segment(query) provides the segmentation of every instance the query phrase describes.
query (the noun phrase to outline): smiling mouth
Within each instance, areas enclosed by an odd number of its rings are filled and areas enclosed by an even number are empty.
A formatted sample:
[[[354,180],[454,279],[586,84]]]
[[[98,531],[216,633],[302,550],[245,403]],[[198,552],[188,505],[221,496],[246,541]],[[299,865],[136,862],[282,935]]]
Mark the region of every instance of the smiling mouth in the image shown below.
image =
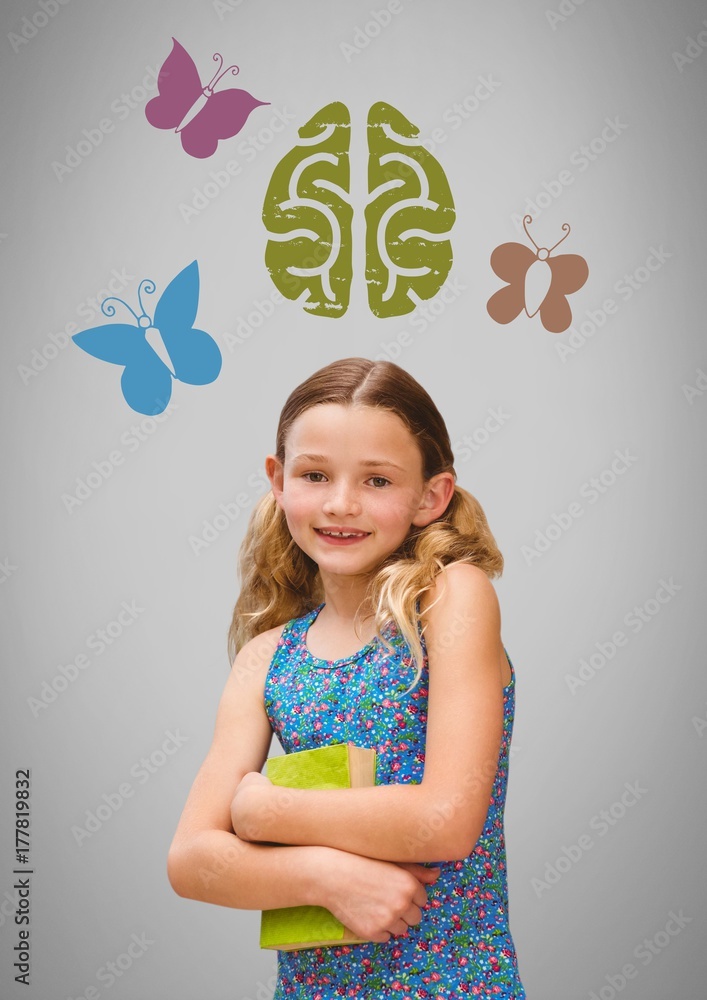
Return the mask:
[[[314,528],[314,530],[318,533],[331,537],[340,538],[362,538],[371,533],[365,532],[348,532],[332,531],[325,529]]]

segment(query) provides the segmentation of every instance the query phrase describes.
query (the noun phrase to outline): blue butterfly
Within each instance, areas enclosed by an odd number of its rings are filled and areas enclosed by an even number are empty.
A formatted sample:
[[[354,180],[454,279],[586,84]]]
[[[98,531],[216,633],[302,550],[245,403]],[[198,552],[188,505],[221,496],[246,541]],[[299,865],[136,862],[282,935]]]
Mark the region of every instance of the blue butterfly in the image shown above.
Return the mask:
[[[121,299],[111,296],[102,301],[101,310],[108,317],[115,316],[115,306],[106,304],[114,300],[125,306],[135,318],[137,325],[115,323],[102,325],[80,332],[72,337],[77,346],[98,359],[124,366],[121,387],[126,402],[134,411],[153,416],[164,411],[171,396],[173,378],[188,384],[201,385],[213,382],[221,370],[222,358],[218,345],[208,333],[193,328],[198,304],[199,286],[198,265],[196,259],[178,274],[165,289],[154,309],[154,323],[143,307],[142,291],[152,295],[156,287],[153,281],[144,278],[138,289],[140,317]]]

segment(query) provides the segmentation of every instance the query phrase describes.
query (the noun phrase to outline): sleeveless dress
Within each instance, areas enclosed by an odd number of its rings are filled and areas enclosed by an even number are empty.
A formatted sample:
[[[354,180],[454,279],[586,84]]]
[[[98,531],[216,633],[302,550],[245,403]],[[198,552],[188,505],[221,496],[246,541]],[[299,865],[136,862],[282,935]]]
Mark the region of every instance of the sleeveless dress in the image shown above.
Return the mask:
[[[393,935],[387,943],[375,942],[278,952],[277,983],[272,1000],[331,1000],[350,997],[365,1000],[460,1000],[464,998],[493,998],[497,1000],[525,1000],[526,993],[520,979],[515,948],[510,930],[503,820],[515,702],[515,672],[507,653],[512,680],[504,689],[504,727],[496,774],[484,829],[467,858],[424,863],[442,869],[436,883],[426,886],[427,898],[419,924],[409,926],[407,935]],[[395,647],[391,655],[377,637],[352,656],[336,660],[314,658],[306,644],[307,631],[325,603],[286,624],[266,674],[264,693],[265,712],[286,753],[349,741],[376,750],[376,784],[421,783],[424,769],[428,687],[428,658],[418,617],[418,627],[425,659],[420,679],[407,695],[416,673],[409,646],[392,622],[383,634]]]

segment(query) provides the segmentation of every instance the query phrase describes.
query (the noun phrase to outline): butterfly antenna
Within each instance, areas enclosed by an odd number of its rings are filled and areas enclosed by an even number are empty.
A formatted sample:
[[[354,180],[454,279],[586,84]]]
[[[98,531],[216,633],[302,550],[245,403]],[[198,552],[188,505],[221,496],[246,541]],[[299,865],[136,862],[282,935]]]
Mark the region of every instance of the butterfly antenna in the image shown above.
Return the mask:
[[[230,71],[235,75],[239,72],[239,67],[234,65],[230,66],[222,70],[223,64],[223,58],[220,53],[214,53],[213,60],[218,62],[219,64],[218,68],[205,90],[212,93],[214,87],[225,74]]]
[[[115,301],[118,302],[126,308],[133,316],[137,322],[139,322],[139,318],[129,305],[123,300],[115,296],[111,296],[105,299],[104,299],[101,305],[101,310],[106,316],[111,317],[116,314],[116,308],[112,305],[105,306],[107,302]]]
[[[141,295],[144,285],[144,289],[147,294],[153,294],[156,287],[154,282],[150,279],[143,279],[140,284],[138,290],[138,300],[143,315],[147,315],[147,314],[142,301]]]
[[[569,224],[565,223],[561,225],[564,232],[565,230],[565,235],[548,251],[548,255],[565,239],[566,239],[570,232],[570,228]]]
[[[523,221],[523,226],[528,237],[528,238],[538,252],[540,249],[533,239],[529,232],[527,228],[527,224],[533,221],[532,216],[528,214],[524,216]]]
[[[214,53],[212,58],[219,63],[219,65],[213,76],[211,80],[205,89],[212,90],[214,85],[218,78],[222,68],[223,64],[223,58],[220,53]]]
[[[237,75],[239,72],[239,67],[236,65],[231,65],[221,72],[212,82],[209,86],[213,88],[220,80],[224,76],[230,71],[233,75]]]

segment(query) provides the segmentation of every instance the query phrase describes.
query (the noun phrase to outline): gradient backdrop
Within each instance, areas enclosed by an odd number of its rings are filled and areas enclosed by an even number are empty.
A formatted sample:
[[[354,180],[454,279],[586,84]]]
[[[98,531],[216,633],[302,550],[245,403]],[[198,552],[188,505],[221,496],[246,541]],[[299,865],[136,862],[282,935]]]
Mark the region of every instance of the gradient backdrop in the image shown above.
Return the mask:
[[[289,390],[323,364],[345,356],[390,357],[418,378],[440,406],[455,446],[459,483],[479,497],[507,562],[499,590],[504,641],[517,669],[517,710],[506,815],[511,919],[523,980],[531,1000],[696,1000],[705,996],[707,883],[704,857],[707,684],[704,674],[704,429],[707,418],[707,350],[704,343],[707,5],[696,0],[474,3],[457,0],[332,3],[325,0],[192,2],[6,1],[0,14],[3,191],[0,210],[0,257],[4,315],[1,384],[3,471],[0,590],[3,648],[0,891],[1,996],[45,1000],[103,996],[116,1000],[266,1000],[273,992],[276,955],[258,948],[259,914],[179,899],[167,883],[166,853],[192,781],[210,744],[216,707],[229,670],[225,639],[237,593],[236,558],[248,513],[264,489],[263,460],[273,447],[277,418]],[[453,294],[430,315],[379,320],[367,308],[364,279],[365,113],[376,100],[387,100],[416,123],[446,172],[455,200]],[[264,263],[263,197],[273,169],[297,139],[297,128],[333,99],[351,109],[355,272],[350,309],[342,319],[311,317],[293,302],[278,302]],[[95,303],[110,288],[134,305],[139,280],[152,277],[159,291],[195,258],[202,278],[197,323],[220,343],[224,365],[217,381],[203,388],[175,382],[171,408],[156,422],[131,411],[119,391],[120,368],[88,357],[67,336],[100,322]],[[185,155],[176,136],[148,125],[143,108],[175,35],[208,80],[214,50],[241,67],[236,84],[272,106],[256,109],[241,132],[204,161]],[[590,279],[571,299],[573,329],[554,335],[524,315],[505,327],[490,319],[485,302],[502,284],[488,263],[495,245],[524,238],[517,225],[530,200],[537,206],[531,233],[549,247],[572,225],[561,251],[585,256]],[[15,770],[32,768],[31,986],[15,984]],[[53,167],[106,117],[111,127],[70,172]],[[212,176],[234,159],[242,168],[215,195]],[[100,467],[81,504],[66,501]],[[88,836],[75,833],[104,804]],[[386,28],[365,30],[377,10]]]

